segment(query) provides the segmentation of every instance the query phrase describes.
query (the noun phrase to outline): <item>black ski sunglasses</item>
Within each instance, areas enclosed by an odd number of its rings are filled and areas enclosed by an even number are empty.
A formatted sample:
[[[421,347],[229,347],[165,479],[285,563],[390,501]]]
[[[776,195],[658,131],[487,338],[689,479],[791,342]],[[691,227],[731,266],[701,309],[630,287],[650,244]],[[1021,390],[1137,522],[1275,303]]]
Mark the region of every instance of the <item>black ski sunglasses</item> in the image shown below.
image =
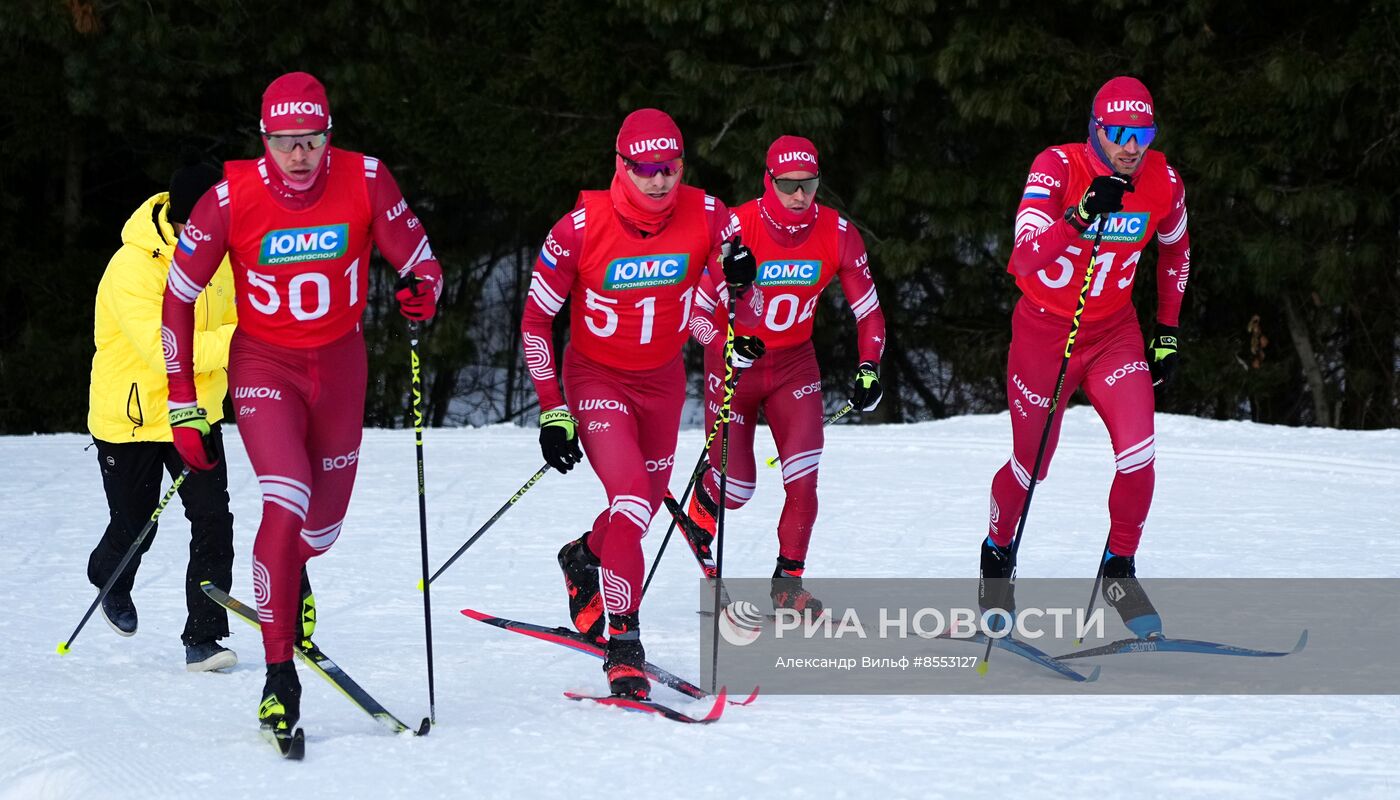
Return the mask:
[[[769,169],[768,174],[773,181],[775,188],[781,193],[790,195],[795,193],[800,187],[806,195],[811,196],[816,190],[820,182],[820,173],[811,178],[802,179],[779,178]]]

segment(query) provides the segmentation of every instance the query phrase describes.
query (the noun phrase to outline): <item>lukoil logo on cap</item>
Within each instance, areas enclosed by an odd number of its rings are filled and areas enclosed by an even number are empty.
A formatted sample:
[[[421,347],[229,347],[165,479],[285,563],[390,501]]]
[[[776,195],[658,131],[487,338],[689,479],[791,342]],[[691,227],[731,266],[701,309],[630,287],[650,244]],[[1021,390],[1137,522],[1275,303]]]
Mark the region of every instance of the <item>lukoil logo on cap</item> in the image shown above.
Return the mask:
[[[650,138],[631,143],[628,148],[628,155],[633,157],[643,155],[652,151],[680,150],[680,143],[674,138]]]
[[[796,151],[779,154],[776,160],[779,165],[794,162],[801,162],[817,166],[817,160],[814,154],[804,151]]]
[[[1152,106],[1147,102],[1139,100],[1113,100],[1107,102],[1105,110],[1106,115],[1118,112],[1135,112],[1144,113],[1149,115],[1153,114]]]
[[[302,115],[322,117],[326,115],[322,106],[318,103],[307,101],[290,101],[272,104],[269,108],[269,117],[278,117],[292,115]],[[296,121],[301,122],[301,117]]]

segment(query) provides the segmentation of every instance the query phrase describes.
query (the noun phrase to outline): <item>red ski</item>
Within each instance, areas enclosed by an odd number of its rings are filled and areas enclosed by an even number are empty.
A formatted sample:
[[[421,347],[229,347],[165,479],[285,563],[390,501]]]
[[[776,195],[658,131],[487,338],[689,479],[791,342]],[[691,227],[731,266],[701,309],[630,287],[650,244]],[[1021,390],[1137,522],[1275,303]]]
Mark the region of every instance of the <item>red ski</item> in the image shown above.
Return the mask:
[[[590,701],[599,705],[610,706],[633,712],[654,714],[676,722],[695,724],[710,724],[720,719],[726,706],[726,690],[721,687],[709,712],[704,717],[694,717],[660,703],[649,700],[641,700],[618,696],[594,696],[571,692],[564,693],[569,699],[577,701]]]

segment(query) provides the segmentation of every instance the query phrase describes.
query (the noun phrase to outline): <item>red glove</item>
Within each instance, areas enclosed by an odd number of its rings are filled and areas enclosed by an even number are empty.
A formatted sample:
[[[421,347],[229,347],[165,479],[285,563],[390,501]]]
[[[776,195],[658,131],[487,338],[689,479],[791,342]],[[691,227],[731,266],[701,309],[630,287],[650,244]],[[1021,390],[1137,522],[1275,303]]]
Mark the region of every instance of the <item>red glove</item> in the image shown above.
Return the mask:
[[[432,319],[435,314],[437,300],[442,288],[441,269],[436,262],[425,262],[417,265],[400,277],[395,287],[395,297],[399,304],[401,314],[408,319],[416,321],[426,321]]]
[[[196,407],[170,409],[169,416],[174,444],[183,462],[193,472],[211,470],[219,461],[209,454],[204,438],[210,431],[205,410]]]

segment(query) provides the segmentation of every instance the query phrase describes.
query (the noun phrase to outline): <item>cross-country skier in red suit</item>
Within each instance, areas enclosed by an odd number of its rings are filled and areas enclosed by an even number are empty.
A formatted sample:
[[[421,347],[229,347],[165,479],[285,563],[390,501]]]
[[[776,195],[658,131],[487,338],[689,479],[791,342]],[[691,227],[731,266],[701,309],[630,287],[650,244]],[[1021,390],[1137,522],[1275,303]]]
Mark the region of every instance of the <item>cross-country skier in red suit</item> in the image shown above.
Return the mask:
[[[202,436],[208,429],[197,403],[191,373],[193,303],[226,253],[233,266],[240,320],[230,348],[230,385],[240,433],[263,493],[263,513],[253,550],[253,583],[268,669],[259,718],[264,728],[290,734],[299,718],[300,685],[292,661],[294,640],[311,637],[315,610],[303,569],[308,560],[327,551],[339,536],[354,482],[362,432],[366,379],[366,356],[361,321],[368,291],[371,245],[376,245],[401,276],[395,293],[403,315],[418,321],[433,317],[443,275],[423,229],[386,167],[376,158],[330,146],[332,116],[324,87],[309,73],[287,73],[266,89],[260,106],[264,156],[225,164],[225,178],[199,200],[179,241],[167,284],[162,326],[175,445],[191,470],[210,468]]]
[[[770,592],[775,606],[820,613],[822,606],[803,586],[801,579],[817,509],[818,469],[824,441],[821,377],[811,337],[816,306],[825,288],[836,277],[856,319],[859,363],[850,401],[858,410],[874,410],[882,396],[878,373],[885,342],[885,324],[861,235],[843,216],[815,202],[820,175],[816,145],[801,136],[781,136],[767,151],[764,194],[735,210],[759,266],[756,283],[765,294],[765,315],[754,325],[737,325],[738,350],[744,350],[751,336],[765,344],[763,359],[745,368],[732,402],[726,497],[727,508],[742,508],[755,491],[754,435],[760,408],[772,430],[782,467],[786,499],[778,527],[779,552]],[[717,314],[696,316],[690,324],[696,339],[706,344],[707,430],[720,410],[724,369],[723,310]],[[689,504],[689,516],[707,535],[698,549],[707,558],[716,526],[719,448],[710,448],[711,466]]]
[[[643,580],[642,538],[665,493],[673,463],[686,382],[681,354],[698,293],[724,303],[732,289],[740,318],[753,321],[761,311],[761,294],[752,288],[756,263],[738,240],[738,224],[724,204],[701,190],[680,183],[683,170],[683,137],[673,120],[662,111],[642,108],[626,117],[616,138],[615,171],[609,190],[581,192],[575,209],[557,222],[546,239],[534,269],[522,325],[526,361],[540,401],[541,448],[548,464],[565,473],[581,458],[580,442],[607,493],[608,505],[585,535],[563,546],[558,557],[568,591],[572,623],[585,635],[602,637],[606,610],[608,638],[604,668],[614,694],[646,699],[649,693],[637,615]],[[570,341],[563,359],[564,394],[560,392],[551,340],[551,322],[567,299],[572,299]],[[732,245],[719,272],[721,244],[732,240]]]
[[[1008,268],[1023,294],[1012,315],[1013,339],[1008,362],[1007,397],[1013,430],[1014,453],[993,479],[988,534],[981,547],[981,575],[990,580],[1010,577],[1009,549],[1022,509],[1068,335],[1101,214],[1108,216],[1061,396],[1061,405],[1081,386],[1106,425],[1115,455],[1116,471],[1108,500],[1110,527],[1103,572],[1104,601],[1117,609],[1127,627],[1140,637],[1161,636],[1162,621],[1135,577],[1135,558],[1154,489],[1154,386],[1169,381],[1176,366],[1178,315],[1191,267],[1184,183],[1160,152],[1148,149],[1157,133],[1153,100],[1142,82],[1126,76],[1107,81],[1094,97],[1087,139],[1042,150],[1033,162],[1015,220],[1015,240]],[[1155,236],[1158,246],[1156,324],[1151,344],[1145,347],[1130,293],[1143,250]],[[981,607],[1015,610],[1007,581],[982,582]],[[1045,479],[1063,416],[1057,413],[1038,480]]]

